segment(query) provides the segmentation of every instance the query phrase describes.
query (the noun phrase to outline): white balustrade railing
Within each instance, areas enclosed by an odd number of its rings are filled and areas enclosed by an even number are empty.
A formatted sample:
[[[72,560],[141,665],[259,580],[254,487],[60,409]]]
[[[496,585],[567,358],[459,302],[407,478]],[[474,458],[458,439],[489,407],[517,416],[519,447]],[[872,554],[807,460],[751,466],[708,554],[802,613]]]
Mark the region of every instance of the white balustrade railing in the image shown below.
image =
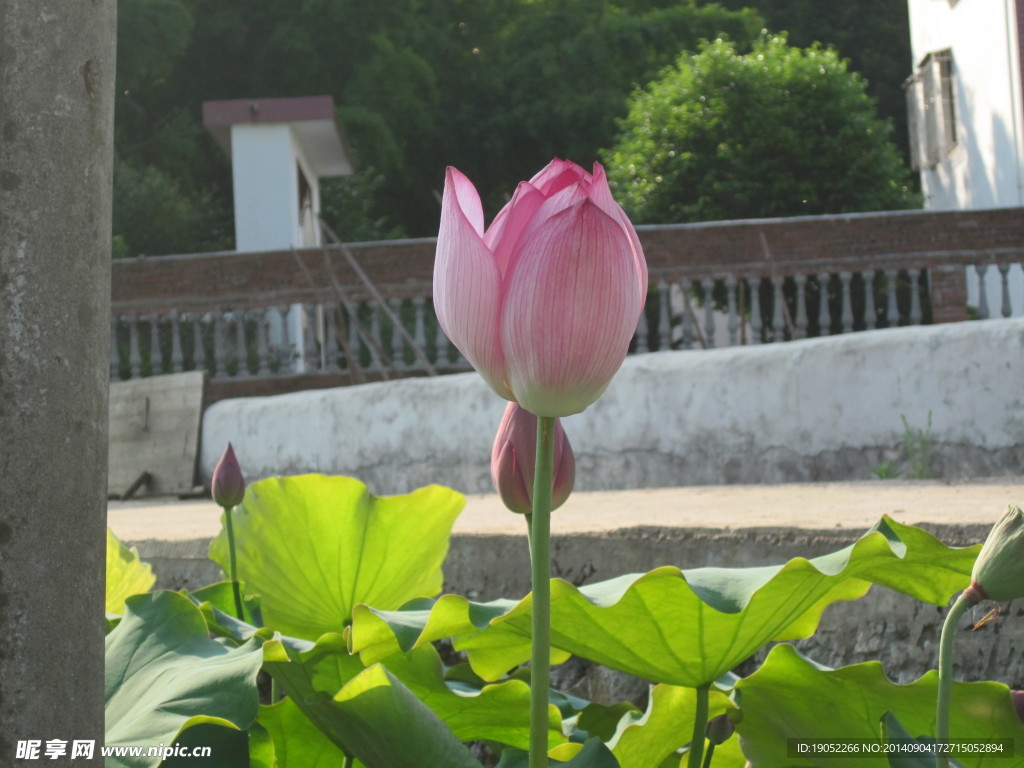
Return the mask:
[[[374,300],[179,311],[173,309],[147,314],[118,314],[111,324],[111,378],[115,380],[204,368],[213,379],[267,378],[309,374],[347,375],[351,381],[417,375],[468,370],[469,364],[449,342],[435,317],[427,286],[420,295],[386,298],[388,311]],[[762,275],[693,276],[693,271],[653,270],[646,308],[639,321],[631,353],[768,343],[932,322],[929,270],[915,267],[907,269],[883,268]],[[971,310],[979,318],[1024,314],[1024,280],[1020,267],[1007,264],[981,264],[968,268]],[[401,321],[405,333],[395,332],[395,317]]]
[[[427,373],[404,338],[374,302],[364,302],[345,307],[339,304],[306,304],[245,308],[218,308],[203,312],[130,314],[114,316],[111,326],[111,378],[115,381],[174,372],[205,369],[213,379],[280,376],[315,373],[347,374],[354,377],[386,378]],[[431,306],[423,296],[410,299],[390,299],[389,306],[411,332],[411,337],[437,370],[448,372],[468,369],[468,365],[439,328]]]

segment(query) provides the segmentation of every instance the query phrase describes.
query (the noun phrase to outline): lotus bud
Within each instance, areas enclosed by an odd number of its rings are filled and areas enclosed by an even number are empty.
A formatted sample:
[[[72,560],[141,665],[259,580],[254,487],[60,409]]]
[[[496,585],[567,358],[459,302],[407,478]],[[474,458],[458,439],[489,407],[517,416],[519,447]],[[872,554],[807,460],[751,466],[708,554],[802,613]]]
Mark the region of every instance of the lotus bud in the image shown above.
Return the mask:
[[[492,481],[503,502],[511,511],[522,514],[531,514],[535,472],[537,429],[538,417],[511,401],[507,406],[492,449],[491,466]],[[574,454],[559,419],[555,419],[551,509],[556,509],[564,503],[573,489],[575,473]]]
[[[1012,701],[1019,719],[1024,723],[1024,690],[1011,690],[1011,695]]]
[[[242,502],[245,492],[246,484],[240,467],[230,442],[214,470],[211,486],[212,495],[215,502],[223,508],[230,509]]]
[[[735,725],[728,713],[722,713],[710,719],[707,724],[706,729],[706,736],[710,743],[716,746],[720,745],[730,738],[735,730]]]
[[[1024,514],[1018,506],[1011,505],[991,530],[975,563],[971,583],[964,593],[970,603],[974,604],[984,599],[1002,602],[1024,597]]]
[[[452,167],[447,170],[434,268],[433,301],[438,320],[447,336],[497,394],[541,416],[561,417],[581,412],[600,396],[625,358],[646,299],[649,277],[639,238],[622,208],[614,200],[603,168],[595,163],[592,173],[570,162],[556,159],[526,183],[522,181],[509,202],[486,229],[482,202],[471,180]]]

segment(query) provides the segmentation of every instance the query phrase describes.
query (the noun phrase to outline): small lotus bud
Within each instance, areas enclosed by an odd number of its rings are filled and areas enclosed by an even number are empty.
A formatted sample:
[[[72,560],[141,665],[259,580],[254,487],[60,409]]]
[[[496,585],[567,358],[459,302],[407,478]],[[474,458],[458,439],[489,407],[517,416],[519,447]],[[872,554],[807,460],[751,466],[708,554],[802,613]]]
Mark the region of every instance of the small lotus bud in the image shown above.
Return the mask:
[[[1011,695],[1014,706],[1019,719],[1024,723],[1024,690],[1011,690]]]
[[[503,502],[511,511],[522,514],[532,514],[532,498],[535,474],[537,429],[538,417],[521,407],[518,403],[510,402],[507,407],[497,433],[492,451],[491,464],[492,481]],[[556,509],[564,503],[573,489],[575,473],[574,455],[561,423],[556,418],[553,456],[552,509]]]
[[[1010,505],[1002,517],[992,528],[974,565],[971,584],[964,594],[973,605],[983,598],[1003,603],[1024,596],[1024,514],[1018,506]]]
[[[706,729],[706,737],[712,744],[717,746],[722,744],[731,737],[735,730],[735,726],[732,719],[728,713],[722,713],[710,719],[707,724]]]
[[[211,486],[211,490],[214,501],[223,508],[228,509],[232,508],[241,502],[244,496],[246,484],[240,466],[234,453],[232,445],[229,443],[214,471]]]

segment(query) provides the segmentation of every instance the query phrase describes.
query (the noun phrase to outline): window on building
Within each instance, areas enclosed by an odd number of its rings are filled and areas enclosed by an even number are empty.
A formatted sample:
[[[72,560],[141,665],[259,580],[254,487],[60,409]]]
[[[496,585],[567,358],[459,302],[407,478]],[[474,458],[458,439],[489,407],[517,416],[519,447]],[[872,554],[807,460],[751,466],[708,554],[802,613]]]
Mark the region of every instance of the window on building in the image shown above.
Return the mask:
[[[907,102],[912,167],[916,170],[932,169],[957,144],[952,55],[950,50],[928,53],[914,73],[903,83]]]

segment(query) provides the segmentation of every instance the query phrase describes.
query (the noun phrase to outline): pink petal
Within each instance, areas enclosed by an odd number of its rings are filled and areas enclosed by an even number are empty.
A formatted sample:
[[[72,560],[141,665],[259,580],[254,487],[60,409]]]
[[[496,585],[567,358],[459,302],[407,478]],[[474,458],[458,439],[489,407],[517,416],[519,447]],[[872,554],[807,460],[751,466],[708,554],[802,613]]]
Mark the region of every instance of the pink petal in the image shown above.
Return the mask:
[[[630,239],[632,245],[640,279],[640,286],[641,294],[646,298],[648,286],[648,272],[643,250],[635,229],[621,207],[615,201],[610,190],[604,168],[598,163],[594,163],[593,182],[587,190],[588,197],[606,213],[619,222]]]
[[[520,243],[506,281],[500,324],[510,389],[521,406],[538,415],[563,416],[582,411],[602,394],[626,355],[644,300],[633,244],[620,223],[588,199],[549,218]]]
[[[471,183],[455,169],[449,169],[446,179],[434,266],[433,293],[434,308],[444,333],[499,395],[511,400],[511,393],[506,382],[506,368],[498,328],[498,321],[501,302],[501,276],[491,253],[482,240],[482,212],[478,230],[462,206],[468,199],[473,216],[472,200],[480,201]]]
[[[567,209],[580,204],[586,199],[586,192],[581,184],[577,183],[563,188],[542,202],[528,222],[516,241],[516,247],[509,258],[510,265],[522,250],[518,246],[529,238],[550,218]],[[504,274],[507,276],[511,267],[509,266]]]
[[[562,189],[575,183],[591,181],[591,176],[583,169],[574,163],[556,158],[531,179],[530,183],[545,195],[549,197]]]
[[[484,235],[484,241],[492,251],[501,274],[505,276],[511,255],[522,233],[544,201],[544,196],[528,182],[521,182],[511,200],[501,211]]]
[[[479,195],[472,182],[463,174],[453,167],[448,167],[446,171],[445,193],[446,197],[451,188],[458,206],[478,234],[484,235],[484,215]]]

